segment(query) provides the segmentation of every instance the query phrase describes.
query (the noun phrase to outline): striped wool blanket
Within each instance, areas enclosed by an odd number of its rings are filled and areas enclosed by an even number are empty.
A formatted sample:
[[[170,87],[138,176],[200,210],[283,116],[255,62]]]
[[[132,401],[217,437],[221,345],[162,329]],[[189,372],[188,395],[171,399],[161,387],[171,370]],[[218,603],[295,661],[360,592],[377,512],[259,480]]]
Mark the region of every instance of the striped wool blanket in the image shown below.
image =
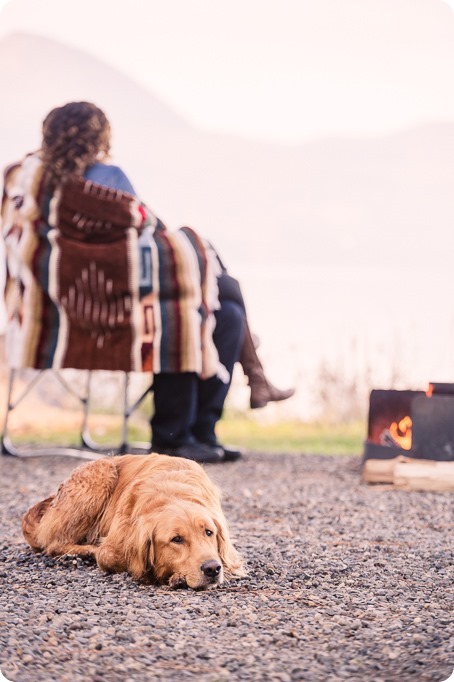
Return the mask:
[[[2,206],[2,228],[6,255],[7,359],[11,367],[52,368],[162,372],[196,372],[204,378],[222,371],[212,337],[214,322],[213,312],[218,306],[216,257],[208,245],[191,227],[170,232],[135,196],[79,178],[68,180],[51,198],[42,192],[42,164],[36,153],[6,170]]]

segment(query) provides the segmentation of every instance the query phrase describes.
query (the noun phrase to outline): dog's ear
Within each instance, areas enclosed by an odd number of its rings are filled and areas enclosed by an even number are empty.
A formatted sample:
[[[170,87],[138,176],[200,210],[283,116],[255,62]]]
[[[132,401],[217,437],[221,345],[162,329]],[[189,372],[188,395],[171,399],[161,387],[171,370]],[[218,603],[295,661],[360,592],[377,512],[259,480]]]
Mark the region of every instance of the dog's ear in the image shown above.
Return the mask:
[[[227,577],[242,577],[246,575],[242,558],[234,547],[230,538],[230,534],[226,520],[222,515],[218,515],[213,520],[217,529],[217,536],[218,552],[224,566]]]
[[[36,504],[27,511],[22,520],[22,531],[25,539],[28,543],[35,551],[39,551],[43,549],[42,544],[38,541],[39,527],[41,520],[54,499],[54,495]]]
[[[154,564],[153,529],[141,521],[140,516],[134,524],[135,528],[126,541],[125,552],[128,573],[137,579],[144,579],[152,575]]]

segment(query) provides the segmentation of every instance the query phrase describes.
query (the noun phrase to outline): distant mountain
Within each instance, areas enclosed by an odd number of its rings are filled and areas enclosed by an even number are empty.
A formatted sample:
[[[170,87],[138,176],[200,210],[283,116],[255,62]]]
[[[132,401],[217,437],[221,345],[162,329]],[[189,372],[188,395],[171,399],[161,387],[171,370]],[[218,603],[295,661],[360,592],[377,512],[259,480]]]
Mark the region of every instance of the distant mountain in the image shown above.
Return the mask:
[[[131,178],[138,192],[171,227],[189,223],[211,238],[233,268],[247,268],[249,263],[278,264],[294,268],[306,265],[398,265],[401,261],[424,265],[428,262],[448,266],[454,251],[454,204],[452,188],[454,173],[454,122],[429,125],[389,136],[371,139],[324,139],[297,146],[263,143],[234,137],[209,134],[196,129],[142,86],[93,56],[42,37],[14,33],[0,42],[1,134],[0,162],[3,166],[39,145],[41,120],[52,107],[74,99],[90,99],[103,108],[112,122],[114,155]]]
[[[50,108],[72,100],[87,100],[101,103],[106,112],[113,111],[120,125],[127,124],[132,114],[135,121],[142,126],[156,126],[182,130],[187,128],[187,123],[169,107],[128,77],[99,60],[79,50],[39,36],[15,33],[4,38],[0,43],[0,82],[3,94],[0,115],[2,129],[18,134],[18,138],[4,141],[16,144],[25,135],[27,141],[35,138],[39,130],[40,116],[44,116]]]

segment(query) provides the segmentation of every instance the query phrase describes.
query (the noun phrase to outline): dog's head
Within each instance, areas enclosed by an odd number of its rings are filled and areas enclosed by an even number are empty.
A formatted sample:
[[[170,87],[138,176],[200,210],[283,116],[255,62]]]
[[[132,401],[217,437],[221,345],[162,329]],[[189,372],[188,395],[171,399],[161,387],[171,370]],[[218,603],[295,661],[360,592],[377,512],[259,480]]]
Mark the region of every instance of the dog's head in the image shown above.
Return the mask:
[[[129,572],[136,577],[149,577],[160,583],[168,583],[172,588],[185,587],[203,589],[222,584],[226,573],[232,575],[243,575],[241,559],[231,543],[225,519],[211,513],[200,504],[184,501],[178,501],[167,504],[157,511],[139,517],[136,522],[135,540],[131,537],[130,549],[128,553]]]

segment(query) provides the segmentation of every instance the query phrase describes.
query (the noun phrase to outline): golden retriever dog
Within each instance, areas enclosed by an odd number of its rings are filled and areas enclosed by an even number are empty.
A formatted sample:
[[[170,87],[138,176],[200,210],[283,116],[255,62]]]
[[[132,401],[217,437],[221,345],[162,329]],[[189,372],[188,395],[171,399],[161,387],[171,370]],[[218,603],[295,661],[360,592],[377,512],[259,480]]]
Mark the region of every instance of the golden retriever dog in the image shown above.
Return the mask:
[[[222,584],[224,577],[245,576],[242,559],[232,544],[227,523],[221,507],[221,492],[210,480],[201,465],[187,459],[152,454],[107,457],[79,466],[58,489],[57,493],[31,507],[23,517],[22,528],[25,539],[34,550],[51,556],[74,555],[95,557],[98,567],[107,572],[127,572],[136,579],[178,587],[201,589]]]

